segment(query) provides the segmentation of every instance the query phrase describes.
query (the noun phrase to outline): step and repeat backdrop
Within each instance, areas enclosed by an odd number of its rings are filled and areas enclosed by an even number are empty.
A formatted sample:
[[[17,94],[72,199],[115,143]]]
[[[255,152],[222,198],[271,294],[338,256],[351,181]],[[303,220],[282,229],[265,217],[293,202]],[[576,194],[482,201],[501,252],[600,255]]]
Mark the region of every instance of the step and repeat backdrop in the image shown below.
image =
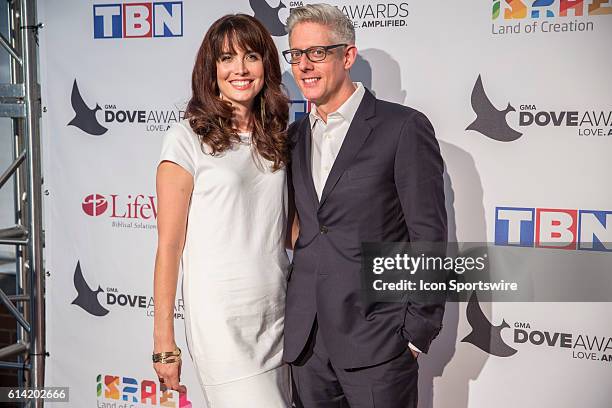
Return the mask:
[[[209,25],[223,14],[240,12],[256,16],[268,27],[280,51],[289,48],[284,23],[291,9],[308,1],[238,0],[229,2],[181,1],[39,1],[41,74],[43,118],[46,242],[47,351],[46,386],[70,386],[70,407],[205,407],[188,353],[184,355],[182,379],[188,393],[161,392],[151,361],[153,320],[153,271],[157,237],[155,174],[162,136],[171,124],[182,119],[190,93],[190,77],[197,50]],[[612,188],[612,0],[499,0],[429,1],[425,0],[333,1],[355,23],[359,56],[351,75],[383,99],[413,107],[426,113],[434,125],[446,166],[445,177],[451,241],[488,243],[539,256],[549,256],[572,272],[573,282],[589,293],[612,292],[612,288],[590,280],[581,267],[583,260],[612,266]],[[427,355],[420,356],[420,408],[575,407],[603,408],[612,406],[612,304],[577,295],[576,301],[448,303],[442,332]],[[284,81],[291,98],[292,121],[310,110],[292,79],[289,66],[283,62]],[[175,307],[175,329],[179,346],[187,352],[184,336],[184,307],[179,283]]]

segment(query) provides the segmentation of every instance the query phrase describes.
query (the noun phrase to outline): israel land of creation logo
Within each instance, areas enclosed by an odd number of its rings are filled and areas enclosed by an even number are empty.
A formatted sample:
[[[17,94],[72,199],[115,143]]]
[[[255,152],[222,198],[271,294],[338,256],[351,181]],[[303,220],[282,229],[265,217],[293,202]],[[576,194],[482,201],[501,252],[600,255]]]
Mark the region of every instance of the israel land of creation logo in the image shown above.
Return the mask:
[[[140,380],[131,376],[123,375],[107,375],[98,374],[96,377],[96,395],[98,399],[98,408],[113,408],[126,407],[124,408],[149,407],[192,408],[193,406],[187,396],[187,392],[183,393],[169,389],[162,389],[161,384],[153,380],[147,379]]]
[[[542,107],[545,103],[527,103],[517,104],[508,100],[517,98],[501,95],[491,98],[491,94],[486,91],[486,82],[479,74],[471,93],[470,102],[473,110],[476,115],[475,119],[467,126],[466,130],[475,131],[491,139],[504,142],[510,142],[530,133],[534,129],[547,128],[555,131],[568,130],[574,135],[588,138],[612,136],[612,109],[605,109],[579,110],[575,109],[551,110]],[[498,109],[504,104],[508,105],[503,109]]]
[[[183,36],[183,1],[166,1],[164,2],[138,2],[118,4],[93,4],[93,39],[99,39],[163,38]]]
[[[90,135],[95,136],[100,136],[105,134],[111,127],[122,126],[138,126],[142,130],[148,132],[166,132],[172,124],[178,122],[184,118],[184,111],[179,109],[155,109],[127,108],[121,104],[111,103],[105,103],[103,108],[101,108],[97,98],[91,98],[91,95],[85,98],[75,78],[72,86],[70,102],[74,112],[74,116],[67,124],[67,126],[73,126]],[[95,108],[89,108],[93,101],[95,101]]]
[[[96,290],[88,283],[83,274],[80,261],[77,261],[73,276],[73,282],[76,293],[75,297],[70,303],[77,306],[92,316],[101,317],[108,315],[113,310],[119,308],[129,310],[134,310],[143,311],[147,317],[154,317],[154,306],[153,297],[148,295],[128,293],[121,291],[116,287],[108,286],[105,291],[99,284]],[[177,298],[175,302],[174,311],[174,319],[184,319],[184,302],[182,298]]]
[[[484,352],[497,357],[511,357],[517,355],[523,347],[537,347],[543,350],[567,350],[567,358],[608,364],[612,363],[612,337],[593,333],[573,333],[568,331],[562,332],[548,330],[541,328],[534,323],[526,321],[516,321],[512,324],[507,323],[504,318],[499,326],[494,326],[483,312],[475,293],[473,291],[466,309],[466,317],[471,326],[471,332],[460,341],[470,343]]]
[[[493,0],[492,9],[492,24],[491,33],[496,36],[511,35],[524,35],[562,33],[591,32],[596,31],[599,25],[609,24],[612,17],[612,2],[607,0]]]

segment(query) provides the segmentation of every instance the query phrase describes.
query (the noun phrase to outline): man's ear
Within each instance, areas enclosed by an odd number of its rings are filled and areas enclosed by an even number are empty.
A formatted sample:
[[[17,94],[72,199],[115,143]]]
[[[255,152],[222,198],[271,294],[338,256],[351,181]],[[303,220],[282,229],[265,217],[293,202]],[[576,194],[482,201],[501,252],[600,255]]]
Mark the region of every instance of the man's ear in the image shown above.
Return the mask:
[[[350,70],[351,66],[352,67],[356,60],[357,54],[357,49],[355,45],[348,45],[345,50],[344,57],[344,66],[345,70]]]

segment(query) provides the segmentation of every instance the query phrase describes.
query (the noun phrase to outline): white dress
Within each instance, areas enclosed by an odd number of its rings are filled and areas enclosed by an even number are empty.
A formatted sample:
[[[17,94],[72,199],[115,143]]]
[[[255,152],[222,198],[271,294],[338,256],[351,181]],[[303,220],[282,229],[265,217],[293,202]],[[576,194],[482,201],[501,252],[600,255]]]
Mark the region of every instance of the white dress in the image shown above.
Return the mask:
[[[241,143],[231,149],[212,157],[208,146],[202,151],[197,135],[193,131],[186,119],[170,128],[164,136],[160,161],[175,162],[194,176],[194,187],[189,208],[185,247],[182,258],[183,278],[182,288],[185,307],[185,323],[187,344],[209,408],[286,408],[291,406],[288,366],[282,363],[284,312],[288,258],[284,247],[286,229],[287,195],[285,169],[271,172],[271,163],[258,155],[250,143],[250,134],[241,134]]]

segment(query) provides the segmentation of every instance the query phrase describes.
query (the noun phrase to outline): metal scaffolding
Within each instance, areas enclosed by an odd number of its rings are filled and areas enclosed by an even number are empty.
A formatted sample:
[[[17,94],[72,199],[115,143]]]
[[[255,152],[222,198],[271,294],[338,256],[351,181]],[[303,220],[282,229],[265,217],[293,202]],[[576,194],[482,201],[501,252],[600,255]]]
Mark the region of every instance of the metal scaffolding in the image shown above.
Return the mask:
[[[8,38],[0,33],[0,47],[11,56],[11,83],[0,84],[0,117],[12,118],[12,147],[14,160],[0,176],[0,188],[4,187],[12,177],[13,181],[15,208],[15,225],[0,229],[0,245],[15,246],[16,295],[8,295],[0,289],[0,300],[16,320],[17,332],[16,343],[0,349],[0,369],[18,369],[20,387],[44,387],[45,346],[44,341],[45,328],[44,321],[44,276],[43,253],[44,239],[42,225],[42,183],[40,125],[41,112],[40,89],[38,82],[38,31],[41,27],[37,21],[35,0],[9,0],[4,3],[8,10]],[[42,400],[31,401],[27,406],[42,407]],[[17,362],[4,361],[17,355]]]

